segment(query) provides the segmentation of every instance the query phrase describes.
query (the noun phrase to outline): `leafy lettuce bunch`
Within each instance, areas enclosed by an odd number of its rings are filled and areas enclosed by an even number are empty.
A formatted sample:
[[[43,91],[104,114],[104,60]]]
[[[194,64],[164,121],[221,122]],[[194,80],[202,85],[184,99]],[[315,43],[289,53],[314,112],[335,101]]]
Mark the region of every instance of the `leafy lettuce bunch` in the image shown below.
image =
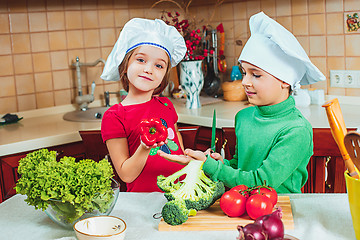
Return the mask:
[[[106,159],[96,162],[90,159],[85,159],[78,162],[72,157],[64,157],[57,161],[56,159],[57,153],[46,149],[42,149],[30,153],[19,161],[18,172],[21,176],[17,183],[15,188],[17,193],[27,196],[26,202],[38,209],[46,210],[49,204],[59,212],[59,217],[63,218],[70,223],[80,217],[86,212],[90,212],[97,209],[102,213],[106,211],[111,204],[114,197],[111,185],[113,174],[113,170],[111,165]]]

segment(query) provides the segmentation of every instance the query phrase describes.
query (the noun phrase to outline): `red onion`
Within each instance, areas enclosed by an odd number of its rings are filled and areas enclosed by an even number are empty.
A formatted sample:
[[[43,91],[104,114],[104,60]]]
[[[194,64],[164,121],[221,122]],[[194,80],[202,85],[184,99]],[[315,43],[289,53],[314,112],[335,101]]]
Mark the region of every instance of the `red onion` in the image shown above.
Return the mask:
[[[239,232],[239,237],[236,239],[241,240],[268,240],[268,236],[260,225],[255,223],[250,223],[243,227],[244,226],[238,226],[237,228]]]
[[[282,215],[281,209],[279,209],[270,214],[266,215],[260,217],[255,220],[255,224],[257,224],[261,226],[264,231],[268,234],[268,238],[269,240],[278,239],[283,239],[284,235],[284,225],[281,219]]]

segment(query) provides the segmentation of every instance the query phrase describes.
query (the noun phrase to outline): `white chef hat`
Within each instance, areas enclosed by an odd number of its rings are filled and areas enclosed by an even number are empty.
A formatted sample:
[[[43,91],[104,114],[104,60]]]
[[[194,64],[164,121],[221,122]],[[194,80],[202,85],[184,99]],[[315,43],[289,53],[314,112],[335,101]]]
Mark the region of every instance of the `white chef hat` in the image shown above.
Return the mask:
[[[101,78],[105,80],[114,81],[118,81],[120,77],[119,75],[118,68],[127,53],[137,47],[143,45],[150,45],[158,47],[164,50],[168,54],[172,67],[176,66],[183,58],[187,50],[184,39],[175,27],[167,25],[165,22],[159,19],[152,20],[139,18],[133,18],[124,25],[119,37],[107,59],[105,65]]]
[[[297,84],[305,85],[312,84],[316,82],[325,80],[325,77],[316,66],[312,63],[304,50],[292,33],[291,33],[278,23],[266,15],[262,11],[252,16],[249,21],[251,36],[248,40],[243,49],[238,60],[240,62],[245,61],[258,67],[279,79],[289,84],[293,90]]]

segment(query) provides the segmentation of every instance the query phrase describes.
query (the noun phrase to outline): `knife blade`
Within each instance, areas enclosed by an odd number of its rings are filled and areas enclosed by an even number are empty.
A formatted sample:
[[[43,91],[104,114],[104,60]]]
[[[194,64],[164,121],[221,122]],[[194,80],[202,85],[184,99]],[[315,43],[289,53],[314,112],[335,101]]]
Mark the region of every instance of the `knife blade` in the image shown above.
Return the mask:
[[[213,117],[212,128],[211,143],[211,147],[210,147],[212,151],[216,152],[216,111],[214,108]]]

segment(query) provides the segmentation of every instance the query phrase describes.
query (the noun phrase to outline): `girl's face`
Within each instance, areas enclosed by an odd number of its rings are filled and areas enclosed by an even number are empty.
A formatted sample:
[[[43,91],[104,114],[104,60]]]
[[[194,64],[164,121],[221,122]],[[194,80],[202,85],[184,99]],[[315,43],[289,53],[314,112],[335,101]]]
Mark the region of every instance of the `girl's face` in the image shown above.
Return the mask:
[[[143,45],[136,48],[130,58],[129,61],[126,73],[129,80],[129,91],[134,90],[145,92],[154,91],[161,83],[167,71],[167,67],[169,63],[169,58],[165,51],[157,47],[152,46],[148,45]]]
[[[259,106],[263,106],[274,105],[279,103],[285,100],[289,97],[289,91],[290,85],[276,78],[268,73],[257,67],[247,62],[242,61],[241,66],[244,74],[242,82],[244,88],[247,96],[250,103]]]

